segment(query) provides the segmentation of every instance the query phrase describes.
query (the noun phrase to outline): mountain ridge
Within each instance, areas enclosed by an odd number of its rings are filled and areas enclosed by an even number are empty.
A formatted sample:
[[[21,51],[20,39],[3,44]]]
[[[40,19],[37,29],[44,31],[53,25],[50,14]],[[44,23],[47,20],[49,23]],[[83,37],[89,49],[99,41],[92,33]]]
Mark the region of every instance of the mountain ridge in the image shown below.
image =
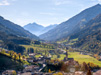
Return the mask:
[[[74,16],[68,20],[64,22],[63,22],[53,29],[44,34],[43,34],[39,36],[42,40],[43,39],[50,41],[55,41],[63,38],[66,37],[72,33],[72,32],[75,28],[75,26],[79,26],[78,27],[82,26],[93,18],[97,16],[97,15],[101,13],[101,5],[99,4],[96,5],[91,7],[84,10],[78,14]],[[80,21],[84,20],[84,22],[82,22]],[[80,25],[80,22],[82,23],[84,23]]]
[[[78,41],[72,46],[75,47],[79,47],[82,51],[82,49],[87,51],[95,53],[99,52],[100,55],[101,53],[100,49],[101,50],[100,46],[101,38],[101,14],[98,15],[87,23],[86,23],[84,28],[78,32],[76,32],[76,33],[71,35],[70,38],[71,39],[75,39],[72,37],[78,38]]]
[[[4,17],[0,16],[0,23],[11,30],[12,30],[15,32],[15,35],[23,37],[25,37],[33,39],[40,39],[38,37],[27,31],[25,29],[18,25],[13,23],[13,22],[10,21],[5,19]],[[13,31],[11,31],[11,32],[12,32]]]
[[[52,29],[57,26],[57,24],[46,26],[48,27],[45,27],[34,22],[35,23],[30,23],[24,26],[23,28],[34,34],[38,36],[45,33],[46,32]]]

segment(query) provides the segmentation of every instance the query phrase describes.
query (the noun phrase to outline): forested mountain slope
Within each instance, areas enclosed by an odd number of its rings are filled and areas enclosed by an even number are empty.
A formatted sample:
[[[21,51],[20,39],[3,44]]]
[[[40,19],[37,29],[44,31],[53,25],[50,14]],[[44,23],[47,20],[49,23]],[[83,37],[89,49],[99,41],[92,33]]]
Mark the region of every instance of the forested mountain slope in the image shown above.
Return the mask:
[[[14,24],[13,22],[11,22],[9,20],[4,19],[2,16],[0,16],[0,24],[1,24],[0,27],[5,26],[3,28],[0,28],[0,29],[2,29],[2,31],[6,31],[6,33],[13,34],[17,36],[20,36],[20,37],[27,37],[32,39],[39,39],[38,37],[25,30],[23,27],[19,26],[20,25]],[[1,26],[1,25],[3,25]],[[4,29],[4,30],[3,30]],[[7,29],[7,30],[6,29]]]
[[[62,39],[65,37],[66,37],[72,34],[75,29],[76,28],[80,28],[84,27],[84,25],[99,14],[101,13],[101,5],[99,4],[98,4],[94,6],[87,9],[86,9],[80,13],[66,21],[60,24],[56,27],[48,32],[39,36],[41,37],[39,38],[51,41],[54,41]]]

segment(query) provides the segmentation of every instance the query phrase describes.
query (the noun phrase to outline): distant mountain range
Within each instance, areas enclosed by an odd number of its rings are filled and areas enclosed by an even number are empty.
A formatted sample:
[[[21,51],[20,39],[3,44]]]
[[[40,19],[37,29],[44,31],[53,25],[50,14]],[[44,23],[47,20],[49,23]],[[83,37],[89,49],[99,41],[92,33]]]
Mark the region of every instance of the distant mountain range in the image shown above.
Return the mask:
[[[84,28],[86,23],[87,23],[101,13],[101,5],[99,4],[98,4],[94,6],[87,9],[86,9],[75,16],[64,22],[60,24],[54,28],[43,34],[39,36],[40,38],[45,40],[54,41],[60,40],[66,38],[71,35],[74,34],[74,33],[79,31],[83,29]],[[83,33],[82,36],[83,38]]]
[[[12,22],[3,18],[4,17],[0,16],[0,32],[3,32],[10,35],[12,34],[20,37],[24,37],[33,39],[37,40],[35,39],[39,39],[39,38],[26,30],[22,27],[16,24],[15,24]]]
[[[30,23],[26,25],[23,27],[23,28],[34,34],[38,36],[45,33],[54,28],[58,25],[57,24],[46,26],[48,27],[43,27],[43,26],[36,23]]]

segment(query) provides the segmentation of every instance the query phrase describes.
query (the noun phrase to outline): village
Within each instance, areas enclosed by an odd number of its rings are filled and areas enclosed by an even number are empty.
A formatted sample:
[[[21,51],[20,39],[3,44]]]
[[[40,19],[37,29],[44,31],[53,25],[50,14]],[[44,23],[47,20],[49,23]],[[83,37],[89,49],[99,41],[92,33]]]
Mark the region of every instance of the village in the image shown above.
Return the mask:
[[[23,65],[24,68],[23,71],[8,70],[4,70],[6,71],[2,72],[2,75],[87,75],[87,73],[92,73],[91,70],[90,71],[87,67],[85,68],[83,69],[85,70],[81,70],[81,68],[84,66],[82,65],[80,69],[80,64],[76,61],[75,62],[74,58],[68,58],[68,50],[65,51],[61,49],[57,49],[58,53],[59,51],[60,53],[65,55],[64,60],[60,61],[62,62],[63,62],[65,66],[63,67],[61,71],[58,70],[53,72],[49,69],[48,68],[48,72],[42,72],[42,70],[48,65],[46,64],[52,65],[56,64],[59,65],[60,63],[61,62],[57,60],[54,60],[54,62],[51,62],[51,58],[52,56],[50,54],[47,56],[41,54],[41,56],[37,58],[34,56],[38,54],[34,53],[29,53],[28,55],[30,56],[28,58],[24,58],[23,60],[28,62],[31,64],[29,65]],[[101,70],[100,70],[95,73],[92,74],[94,75],[98,75],[96,74],[101,73]],[[5,50],[5,53],[9,53],[9,51],[7,49],[3,49],[4,50]],[[2,49],[1,49],[0,48],[0,52],[2,52]],[[64,70],[65,68],[66,70],[67,71]],[[50,52],[51,54],[51,51]]]

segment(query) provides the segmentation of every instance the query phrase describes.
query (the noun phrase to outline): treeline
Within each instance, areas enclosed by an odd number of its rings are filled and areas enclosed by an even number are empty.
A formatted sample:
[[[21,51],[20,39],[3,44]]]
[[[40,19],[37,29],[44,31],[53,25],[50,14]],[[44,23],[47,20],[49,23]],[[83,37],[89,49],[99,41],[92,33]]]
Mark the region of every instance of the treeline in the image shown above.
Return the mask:
[[[18,44],[30,45],[29,44],[31,43],[31,40],[27,38],[21,37],[14,35],[9,35],[3,32],[0,32],[0,40],[2,40],[1,45],[1,47],[5,48],[9,50],[13,50],[18,53],[24,53],[22,52],[26,49]]]

